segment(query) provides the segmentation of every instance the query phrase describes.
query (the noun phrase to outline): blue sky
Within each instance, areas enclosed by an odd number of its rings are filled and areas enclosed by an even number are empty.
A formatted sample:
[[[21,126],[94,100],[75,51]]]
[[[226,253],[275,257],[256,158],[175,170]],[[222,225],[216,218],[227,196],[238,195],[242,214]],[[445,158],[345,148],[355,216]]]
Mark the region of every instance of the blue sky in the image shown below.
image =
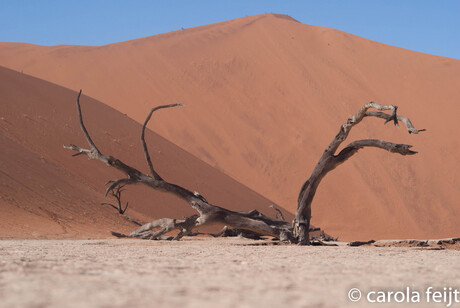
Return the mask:
[[[195,1],[175,0],[164,1],[120,0],[27,0],[0,0],[0,42],[24,42],[42,45],[73,44],[82,45],[100,45],[132,39],[251,15],[266,13],[280,13],[289,15],[306,24],[330,27],[384,43],[417,51],[460,59],[460,1],[452,0],[384,0],[321,0],[312,1],[230,0],[226,1],[212,0]]]

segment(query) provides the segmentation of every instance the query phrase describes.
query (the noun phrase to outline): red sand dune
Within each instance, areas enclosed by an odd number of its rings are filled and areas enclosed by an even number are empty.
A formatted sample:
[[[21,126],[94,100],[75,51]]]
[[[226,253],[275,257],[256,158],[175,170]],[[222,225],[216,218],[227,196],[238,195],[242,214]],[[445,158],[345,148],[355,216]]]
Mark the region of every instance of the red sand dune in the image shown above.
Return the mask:
[[[365,149],[323,180],[313,204],[313,223],[342,239],[429,238],[456,236],[460,233],[460,195],[459,166],[460,142],[456,134],[460,127],[456,118],[460,113],[460,61],[396,48],[332,29],[305,25],[283,15],[265,14],[104,46],[59,46],[47,47],[15,43],[0,43],[0,64],[72,89],[83,88],[87,94],[141,122],[152,105],[177,102],[187,102],[187,108],[168,112],[157,118],[154,130],[164,137],[291,211],[295,210],[298,191],[316,163],[323,150],[338,131],[340,125],[366,102],[373,100],[381,103],[398,105],[400,114],[409,116],[416,127],[428,129],[424,134],[411,135],[378,119],[367,119],[353,130],[349,140],[365,137],[412,144],[419,154],[411,157],[403,157],[375,149]]]
[[[62,145],[71,143],[86,147],[86,142],[78,125],[75,104],[77,93],[42,80],[0,67],[0,238],[69,238],[108,237],[110,230],[125,232],[133,231],[137,226],[121,218],[114,209],[99,204],[110,200],[104,199],[104,184],[107,180],[122,177],[121,173],[96,161],[90,161],[84,156],[72,157],[72,152],[64,149]],[[152,159],[159,173],[166,179],[201,193],[211,202],[237,210],[248,210],[256,208],[268,214],[275,214],[268,207],[271,202],[218,171],[151,131],[147,131],[146,138],[151,150]],[[94,99],[83,96],[81,102],[87,128],[98,146],[103,153],[110,154],[142,170],[147,170],[140,143],[140,124]],[[164,217],[179,218],[194,212],[187,203],[171,195],[154,191],[144,186],[129,186],[122,197],[129,202],[128,215],[143,220]],[[155,113],[151,126],[157,126],[156,120],[172,110]]]

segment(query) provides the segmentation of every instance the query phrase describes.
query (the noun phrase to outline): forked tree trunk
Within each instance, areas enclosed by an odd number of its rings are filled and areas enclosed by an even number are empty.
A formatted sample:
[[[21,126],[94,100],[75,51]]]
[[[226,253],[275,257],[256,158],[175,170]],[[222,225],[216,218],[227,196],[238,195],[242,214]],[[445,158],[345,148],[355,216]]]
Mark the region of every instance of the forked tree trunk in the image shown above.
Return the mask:
[[[366,147],[375,147],[387,150],[392,153],[398,153],[402,155],[412,155],[418,153],[409,149],[413,146],[402,144],[396,144],[380,140],[368,139],[355,141],[346,146],[339,154],[335,154],[340,145],[346,140],[352,127],[360,123],[364,117],[378,117],[386,120],[385,124],[391,121],[394,121],[395,126],[399,126],[399,121],[403,122],[406,126],[410,134],[417,134],[426,129],[416,130],[407,117],[397,116],[397,106],[391,105],[381,105],[375,102],[371,102],[364,105],[355,115],[348,119],[346,123],[341,126],[339,132],[325,150],[319,161],[308,179],[303,185],[299,194],[296,215],[293,224],[294,230],[294,235],[298,240],[300,244],[309,244],[309,232],[311,216],[311,205],[317,189],[321,181],[327,173],[334,169],[356,153],[360,149]],[[392,110],[392,115],[380,111]],[[379,110],[379,112],[368,112],[372,108]]]
[[[335,153],[340,144],[345,140],[352,126],[356,125],[366,116],[375,116],[388,120],[394,120],[396,125],[398,120],[405,123],[410,133],[417,133],[423,130],[416,130],[407,118],[396,115],[396,106],[383,106],[372,102],[367,104],[353,117],[341,127],[340,131],[326,150],[309,178],[302,187],[299,196],[296,217],[292,224],[285,221],[283,215],[277,208],[273,207],[281,215],[281,220],[268,217],[255,210],[248,212],[236,212],[208,203],[206,199],[198,193],[166,181],[156,172],[152,163],[145,140],[145,129],[153,114],[156,110],[184,105],[175,104],[159,106],[151,110],[142,128],[141,140],[146,160],[151,174],[145,174],[114,157],[105,155],[96,147],[84,125],[80,105],[81,90],[77,98],[77,108],[80,125],[90,148],[86,149],[75,145],[63,146],[77,152],[74,156],[85,154],[91,159],[98,160],[125,173],[126,177],[121,179],[111,180],[105,194],[112,193],[117,199],[119,204],[118,209],[122,212],[120,200],[121,188],[128,185],[141,183],[153,189],[173,194],[189,203],[199,214],[180,220],[165,218],[143,225],[135,231],[128,235],[124,235],[117,233],[112,234],[121,237],[133,237],[151,239],[179,239],[186,235],[193,234],[194,227],[212,223],[218,223],[238,229],[245,230],[259,234],[272,236],[282,241],[304,244],[309,244],[309,236],[311,213],[311,204],[317,188],[322,178],[330,171],[350,157],[361,148],[368,146],[378,147],[396,153],[407,155],[415,154],[408,145],[391,143],[379,140],[362,140],[351,143],[336,156]],[[366,112],[370,107],[381,111],[386,110],[394,110],[391,115],[381,112]],[[165,234],[175,229],[179,230],[179,234],[174,237],[165,237]],[[225,228],[221,233],[228,232]]]

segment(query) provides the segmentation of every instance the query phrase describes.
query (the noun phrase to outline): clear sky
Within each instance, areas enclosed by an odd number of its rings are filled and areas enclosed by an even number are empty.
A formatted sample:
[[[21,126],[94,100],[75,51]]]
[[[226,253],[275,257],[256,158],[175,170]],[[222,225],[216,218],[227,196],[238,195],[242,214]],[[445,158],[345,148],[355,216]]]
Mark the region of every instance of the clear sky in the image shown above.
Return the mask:
[[[334,28],[380,42],[417,51],[460,59],[460,0],[306,0],[302,1],[288,0],[273,1],[269,0],[166,0],[162,1],[132,0],[0,0],[0,42],[24,42],[42,45],[75,44],[80,45],[100,45],[148,36],[161,33],[252,15],[266,13],[280,13],[289,15],[303,23]]]

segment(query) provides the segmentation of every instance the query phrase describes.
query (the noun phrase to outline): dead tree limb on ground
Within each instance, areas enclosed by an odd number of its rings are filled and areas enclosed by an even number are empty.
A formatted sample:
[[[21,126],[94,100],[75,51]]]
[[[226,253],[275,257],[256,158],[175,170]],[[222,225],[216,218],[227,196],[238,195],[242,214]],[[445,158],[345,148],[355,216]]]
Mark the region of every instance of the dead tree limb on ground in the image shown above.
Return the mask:
[[[81,128],[89,145],[89,149],[83,148],[72,144],[64,147],[77,152],[74,156],[82,154],[86,154],[89,159],[98,160],[124,173],[127,177],[107,182],[110,184],[106,190],[105,195],[114,191],[117,187],[135,184],[143,184],[153,189],[172,194],[189,203],[199,214],[188,218],[183,221],[179,221],[167,218],[150,223],[143,226],[128,236],[133,237],[137,237],[141,234],[153,238],[157,238],[170,231],[176,229],[180,229],[179,238],[191,232],[194,227],[214,223],[218,223],[235,228],[249,230],[265,235],[272,236],[284,241],[292,240],[291,235],[292,227],[290,223],[270,218],[255,210],[248,212],[236,212],[208,203],[206,199],[198,193],[194,192],[175,184],[165,181],[154,169],[145,140],[145,129],[154,112],[160,109],[181,106],[184,104],[175,104],[159,106],[151,110],[142,128],[141,139],[150,174],[146,174],[124,163],[115,157],[104,155],[97,147],[91,138],[84,124],[80,104],[81,90],[77,98],[77,109]],[[154,228],[161,228],[159,231],[148,234],[146,232]]]
[[[81,90],[77,98],[77,109],[81,128],[89,145],[89,149],[73,145],[63,147],[77,152],[74,156],[85,154],[91,159],[100,161],[124,173],[127,177],[107,182],[109,185],[105,193],[106,197],[109,192],[116,195],[116,190],[126,185],[143,184],[153,189],[172,194],[185,201],[200,214],[180,220],[165,218],[143,225],[135,231],[128,235],[113,233],[117,237],[133,237],[151,239],[179,239],[184,236],[192,234],[195,227],[213,223],[217,223],[237,229],[246,230],[259,234],[272,236],[282,241],[304,244],[310,244],[309,237],[311,213],[311,203],[320,182],[326,174],[344,162],[363,147],[375,147],[385,149],[393,153],[398,153],[402,155],[411,155],[417,153],[410,150],[411,146],[403,144],[396,144],[380,140],[369,139],[352,142],[342,150],[339,154],[335,154],[340,145],[347,137],[352,127],[360,122],[365,117],[372,116],[385,119],[386,123],[392,120],[397,126],[399,121],[403,122],[411,133],[417,133],[424,130],[416,130],[408,118],[396,115],[397,107],[392,105],[382,105],[372,102],[363,106],[359,112],[342,125],[338,134],[324,152],[309,178],[303,185],[299,195],[296,216],[292,224],[284,221],[284,217],[280,215],[282,220],[269,218],[256,210],[245,212],[236,212],[211,204],[202,196],[178,185],[166,181],[156,172],[150,157],[145,138],[145,129],[154,112],[160,109],[182,106],[184,104],[175,104],[160,106],[152,109],[148,115],[142,127],[141,140],[145,157],[151,174],[146,174],[126,164],[114,157],[105,155],[96,147],[84,125],[79,101],[81,94]],[[173,230],[179,230],[179,234],[174,237],[166,237],[165,234]],[[379,110],[378,112],[369,112],[370,107]],[[383,113],[382,111],[391,110],[392,114]]]

